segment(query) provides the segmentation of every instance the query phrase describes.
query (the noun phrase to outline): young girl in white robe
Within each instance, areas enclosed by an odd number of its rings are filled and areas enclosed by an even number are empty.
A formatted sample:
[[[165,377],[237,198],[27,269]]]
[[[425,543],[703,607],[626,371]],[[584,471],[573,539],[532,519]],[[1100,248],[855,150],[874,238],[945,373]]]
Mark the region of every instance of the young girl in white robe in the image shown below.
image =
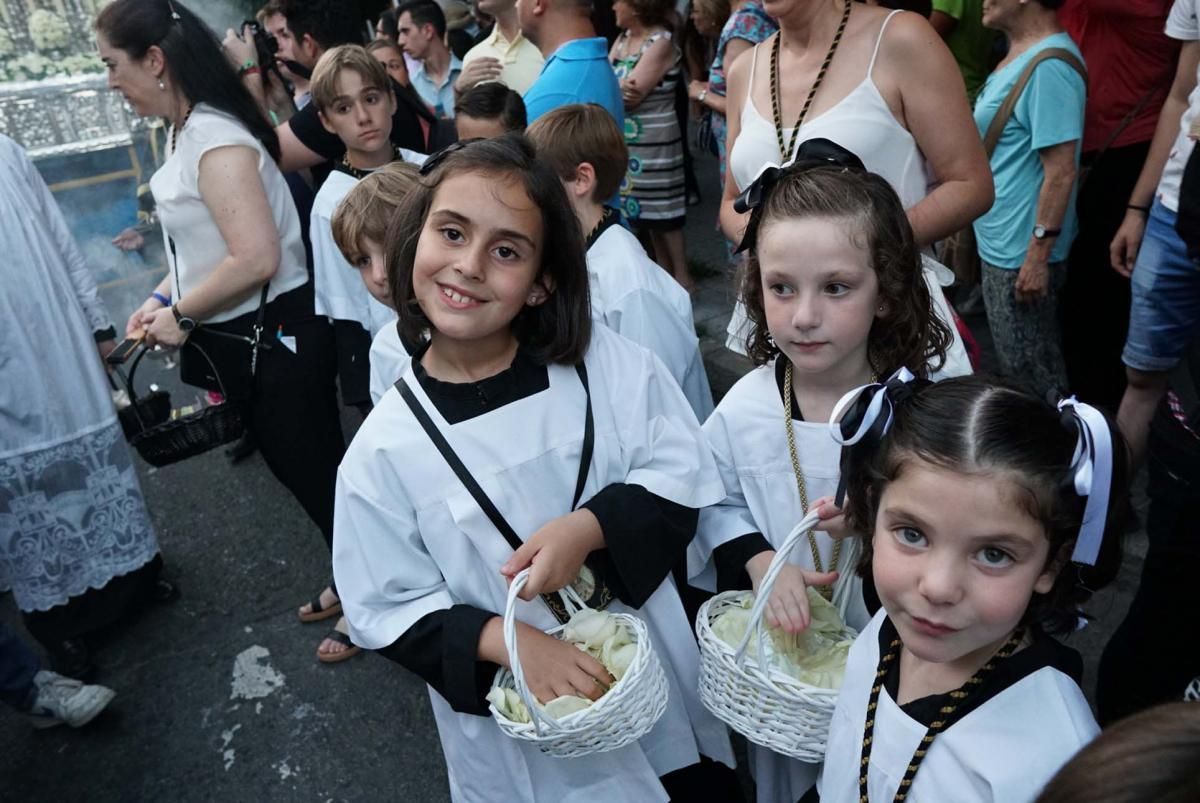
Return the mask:
[[[810,507],[826,505],[828,523],[796,548],[772,595],[769,621],[793,632],[807,627],[806,584],[833,582],[835,571],[845,576],[833,586],[834,600],[850,626],[860,630],[869,620],[860,582],[853,572],[859,550],[858,538],[843,538],[842,518],[828,501],[838,485],[840,451],[826,424],[835,401],[873,376],[905,365],[923,374],[928,363],[940,364],[949,335],[934,313],[920,270],[920,256],[900,201],[885,180],[862,169],[856,158],[824,139],[802,144],[796,165],[764,174],[750,189],[756,204],[746,239],[749,255],[742,294],[754,325],[750,352],[758,367],[737,382],[703,426],[728,493],[723,502],[702,510],[696,539],[688,551],[692,584],[711,590],[756,589],[776,550]],[[750,744],[751,766],[761,803],[795,802],[813,787],[820,767]]]
[[[403,333],[413,342],[428,330],[429,341],[414,353],[410,369],[383,398],[359,431],[338,474],[333,569],[354,640],[415,672],[428,682],[455,801],[652,801],[738,798],[727,734],[697,699],[698,652],[670,572],[695,532],[696,509],[721,499],[725,492],[688,403],[656,356],[589,321],[584,245],[559,182],[522,136],[509,136],[454,145],[425,165],[422,186],[408,196],[389,232],[388,271]],[[615,596],[609,608],[643,617],[670,684],[666,712],[645,737],[622,749],[569,760],[554,758],[502,733],[489,717],[485,697],[498,667],[508,664],[500,623],[509,579],[528,566],[532,574],[517,609],[519,654],[530,689],[543,702],[568,693],[596,698],[610,678],[601,665],[573,646],[543,633],[558,622],[540,596],[575,580],[585,558]],[[522,543],[515,550],[423,429],[432,425]]]
[[[849,526],[873,534],[864,555],[883,607],[853,644],[830,730],[819,792],[821,801],[990,801],[1016,803],[1033,800],[1054,773],[1097,734],[1097,726],[1079,685],[1081,657],[1050,637],[1078,629],[1081,604],[1115,576],[1119,562],[1121,525],[1112,512],[1124,509],[1125,453],[1123,441],[1100,412],[1071,398],[1054,405],[998,381],[965,377],[917,388],[894,381],[865,389],[843,420],[840,436],[866,435],[847,451],[848,492],[845,513]]]

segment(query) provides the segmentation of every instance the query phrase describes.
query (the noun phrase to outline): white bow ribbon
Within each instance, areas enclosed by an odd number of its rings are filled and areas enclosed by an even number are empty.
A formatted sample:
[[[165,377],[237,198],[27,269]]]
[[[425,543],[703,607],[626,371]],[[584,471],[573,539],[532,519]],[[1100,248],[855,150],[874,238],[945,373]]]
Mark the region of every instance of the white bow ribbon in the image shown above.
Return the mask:
[[[834,407],[829,424],[832,438],[842,446],[851,446],[857,444],[872,428],[886,408],[886,417],[880,435],[885,435],[890,428],[894,414],[893,403],[886,391],[886,383],[876,382],[861,386],[845,394]],[[859,398],[860,394],[874,387],[879,388],[870,401],[854,434],[846,438],[842,432],[841,419],[847,408]],[[906,384],[912,381],[915,377],[907,368],[901,367],[889,378],[888,382],[898,380]]]
[[[1071,397],[1058,402],[1058,411],[1069,409],[1076,421],[1078,438],[1072,460],[1071,470],[1075,493],[1087,499],[1083,518],[1071,561],[1095,566],[1103,539],[1110,495],[1113,466],[1112,438],[1107,421],[1101,412],[1092,406]]]

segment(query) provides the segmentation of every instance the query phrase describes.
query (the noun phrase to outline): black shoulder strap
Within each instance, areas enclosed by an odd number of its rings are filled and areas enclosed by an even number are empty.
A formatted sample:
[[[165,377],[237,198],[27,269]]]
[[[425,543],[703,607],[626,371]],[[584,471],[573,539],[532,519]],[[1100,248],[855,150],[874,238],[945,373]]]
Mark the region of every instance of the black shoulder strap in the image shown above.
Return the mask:
[[[515,551],[524,543],[483,490],[455,452],[402,377],[394,385],[440,453],[488,518]],[[578,477],[571,509],[576,509],[582,495],[587,478],[594,446],[594,423],[590,393],[586,369],[581,361],[577,366],[577,371],[586,393],[586,411],[584,440]]]

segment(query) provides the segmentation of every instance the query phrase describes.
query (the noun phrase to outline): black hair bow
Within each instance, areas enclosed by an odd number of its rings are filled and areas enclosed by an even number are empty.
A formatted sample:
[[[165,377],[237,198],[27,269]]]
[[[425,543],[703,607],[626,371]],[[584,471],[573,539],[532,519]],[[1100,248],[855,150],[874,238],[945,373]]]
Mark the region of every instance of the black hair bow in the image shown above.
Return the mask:
[[[832,437],[842,446],[840,479],[834,502],[840,508],[844,504],[847,482],[852,469],[859,461],[855,458],[860,454],[869,454],[879,447],[892,424],[896,406],[903,404],[917,391],[931,383],[927,380],[918,379],[906,368],[900,368],[884,383],[872,383],[850,391],[838,403],[831,414],[830,427]]]
[[[463,140],[459,140],[441,149],[428,157],[419,169],[420,176],[427,176],[440,165],[444,162],[446,158],[452,154],[462,150],[466,147],[472,144],[483,140],[483,138],[476,137]]]
[[[813,138],[801,143],[792,162],[782,167],[770,165],[764,168],[750,185],[734,200],[734,210],[740,214],[750,213],[750,217],[735,255],[756,246],[757,232],[766,200],[781,178],[819,167],[840,167],[844,169],[866,170],[865,165],[856,154],[826,138]]]

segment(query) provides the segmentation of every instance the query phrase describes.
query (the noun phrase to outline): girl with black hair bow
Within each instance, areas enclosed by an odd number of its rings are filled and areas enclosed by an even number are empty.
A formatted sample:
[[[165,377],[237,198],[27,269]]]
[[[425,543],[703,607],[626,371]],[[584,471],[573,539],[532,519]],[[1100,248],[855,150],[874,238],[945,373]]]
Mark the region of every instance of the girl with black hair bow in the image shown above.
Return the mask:
[[[794,633],[808,627],[807,585],[833,586],[832,597],[851,627],[862,628],[869,620],[861,583],[853,573],[860,540],[849,535],[831,498],[839,480],[839,451],[825,424],[836,401],[854,387],[904,366],[923,376],[940,365],[951,336],[936,316],[920,270],[921,258],[901,201],[885,179],[865,171],[855,155],[825,139],[803,143],[795,166],[765,171],[738,201],[751,218],[741,247],[749,253],[742,292],[752,325],[750,353],[758,368],[739,380],[703,426],[727,490],[725,500],[702,511],[696,537],[689,551],[689,571],[696,586],[720,590],[757,588],[778,547],[808,510],[820,509],[825,522],[795,554],[775,585],[767,615],[769,623]],[[760,801],[797,800],[812,787],[819,767],[752,746],[750,752]]]
[[[1054,773],[1099,731],[1079,684],[1082,665],[1079,655],[1051,638],[1078,630],[1083,602],[1117,575],[1127,458],[1123,441],[1101,412],[1072,398],[1050,404],[1001,381],[967,376],[913,389],[896,376],[886,386],[874,385],[847,395],[834,411],[833,433],[846,447],[846,520],[851,529],[869,534],[859,569],[870,574],[883,606],[851,647],[842,688],[831,723],[819,794],[826,803],[904,800],[1024,801],[1033,799]],[[837,423],[842,408],[852,410]]]

